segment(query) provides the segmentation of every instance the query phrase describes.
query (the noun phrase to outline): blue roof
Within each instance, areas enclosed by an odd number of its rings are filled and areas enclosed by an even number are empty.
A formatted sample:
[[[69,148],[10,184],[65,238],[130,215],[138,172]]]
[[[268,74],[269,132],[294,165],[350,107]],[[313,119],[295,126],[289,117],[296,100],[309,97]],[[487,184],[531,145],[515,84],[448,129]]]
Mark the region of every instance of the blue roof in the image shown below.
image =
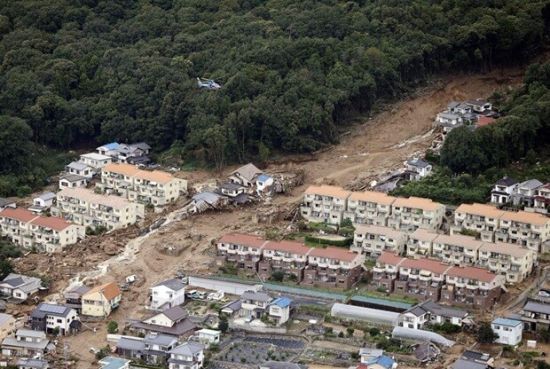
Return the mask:
[[[262,174],[258,176],[257,181],[265,182],[266,181],[269,179],[271,179],[271,177],[265,174]]]
[[[493,325],[494,324],[506,326],[514,327],[518,325],[522,324],[522,322],[518,320],[511,319],[505,318],[497,318],[492,321]]]
[[[378,364],[386,368],[391,369],[393,365],[395,362],[392,358],[382,355],[384,356],[380,356],[376,362]]]
[[[128,360],[111,356],[107,356],[100,360],[100,364],[104,365],[100,368],[103,369],[119,369],[123,368],[126,364],[130,362],[130,360]]]
[[[286,297],[279,297],[272,302],[272,304],[276,305],[282,308],[285,308],[291,305],[292,300]]]
[[[114,142],[110,143],[109,143],[102,146],[103,147],[107,148],[109,150],[114,150],[118,148],[119,144],[120,143]]]

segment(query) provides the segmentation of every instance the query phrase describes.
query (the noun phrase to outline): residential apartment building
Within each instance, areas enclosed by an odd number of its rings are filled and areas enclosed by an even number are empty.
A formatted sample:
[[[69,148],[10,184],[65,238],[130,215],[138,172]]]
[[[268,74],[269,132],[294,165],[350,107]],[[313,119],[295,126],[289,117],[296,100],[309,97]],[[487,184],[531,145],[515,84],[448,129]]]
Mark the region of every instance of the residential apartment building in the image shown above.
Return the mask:
[[[372,258],[377,258],[384,250],[398,254],[404,253],[408,238],[406,233],[396,230],[392,228],[373,225],[369,225],[357,224],[355,227],[354,238],[351,250],[355,252],[362,253]]]
[[[348,198],[347,207],[346,211],[344,213],[344,218],[351,219],[354,224],[363,224],[381,226],[387,226],[389,216],[391,215],[392,205],[395,201],[397,199],[382,192],[368,191],[363,192],[352,192]]]
[[[506,211],[501,217],[499,226],[495,233],[495,239],[498,241],[518,244],[527,247],[535,252],[545,251],[546,245],[550,239],[550,218],[538,213],[532,213],[523,211],[515,212]]]
[[[484,269],[473,267],[458,267],[428,259],[408,259],[389,253],[382,253],[373,269],[373,282],[375,286],[388,292],[392,292],[417,298],[439,301],[451,304],[470,305],[480,308],[491,307],[500,296],[505,280],[504,276],[494,274]]]
[[[408,237],[406,255],[413,258],[418,256],[422,257],[422,256],[426,257],[432,254],[434,240],[435,240],[439,234],[420,228],[411,233]]]
[[[119,306],[121,300],[122,294],[116,283],[113,282],[97,286],[82,295],[82,315],[97,317],[108,317],[112,311]]]
[[[413,231],[419,228],[431,230],[435,230],[439,229],[442,223],[445,212],[445,206],[429,199],[413,197],[407,198],[398,198],[392,203],[391,215],[388,221],[388,226],[392,227],[399,230],[408,231]]]
[[[279,271],[284,273],[285,277],[292,281],[301,282],[304,276],[304,271],[307,265],[307,258],[312,249],[299,242],[284,240],[282,241],[269,241],[262,247],[262,258],[258,266],[258,272],[261,278],[267,279],[271,276],[273,272]]]
[[[537,254],[531,250],[512,244],[498,242],[496,243],[485,243],[478,249],[478,260],[477,265],[487,269],[496,274],[504,275],[507,283],[518,283],[525,279],[533,270],[535,260]]]
[[[344,218],[343,215],[347,207],[347,200],[351,193],[351,192],[336,186],[320,185],[322,186],[311,186],[305,191],[304,200],[300,210],[303,218],[311,222],[325,222],[330,224],[339,225]]]
[[[454,265],[463,265],[465,264],[472,265],[476,263],[478,259],[478,251],[483,244],[484,243],[472,237],[461,235],[438,235],[433,241],[432,251],[431,256],[443,262]]]
[[[67,188],[57,193],[57,205],[51,209],[53,215],[61,216],[74,223],[87,227],[95,228],[99,226],[103,226],[109,230],[119,229],[136,223],[139,219],[144,217],[145,210],[143,204],[133,203],[127,200],[117,196],[108,196],[97,194],[90,190],[82,188]]]
[[[155,170],[151,171],[139,169],[137,166],[123,163],[111,163],[102,168],[101,177],[101,182],[96,186],[106,193],[119,195],[129,200],[156,206],[162,206],[176,201],[182,193],[187,192],[187,181],[173,176],[171,173]]]
[[[365,260],[364,255],[355,253],[348,250],[336,247],[328,247],[324,248],[313,248],[307,255],[308,260],[307,265],[304,271],[304,279],[301,284],[323,287],[347,289],[359,281],[363,274],[363,264]]]
[[[26,249],[36,249],[37,251],[54,252],[61,250],[65,246],[72,244],[85,237],[85,231],[84,227],[69,222],[59,217],[50,217],[38,215],[26,209],[18,208],[6,208],[0,212],[0,218],[1,232],[2,236],[9,238],[11,242]]]
[[[258,272],[258,264],[262,255],[262,250],[264,246],[268,241],[258,236],[235,233],[231,233],[225,235],[218,240],[217,245],[217,262],[221,265],[227,262],[233,264],[239,269],[244,270],[247,274],[254,275]]]
[[[454,223],[450,230],[451,234],[456,234],[464,230],[474,231],[479,233],[482,241],[489,242],[494,242],[494,233],[499,228],[500,220],[504,212],[491,205],[473,203],[475,204],[462,204],[455,210],[454,219]]]

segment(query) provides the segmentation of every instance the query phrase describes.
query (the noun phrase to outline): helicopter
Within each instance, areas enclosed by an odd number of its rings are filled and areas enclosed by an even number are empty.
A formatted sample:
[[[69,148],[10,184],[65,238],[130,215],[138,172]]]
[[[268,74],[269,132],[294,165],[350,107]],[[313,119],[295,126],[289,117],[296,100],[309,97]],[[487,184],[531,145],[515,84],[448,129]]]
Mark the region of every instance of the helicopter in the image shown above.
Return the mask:
[[[221,88],[221,85],[220,85],[213,80],[209,79],[205,79],[199,78],[197,76],[197,84],[199,88],[204,89],[213,90],[217,90]]]

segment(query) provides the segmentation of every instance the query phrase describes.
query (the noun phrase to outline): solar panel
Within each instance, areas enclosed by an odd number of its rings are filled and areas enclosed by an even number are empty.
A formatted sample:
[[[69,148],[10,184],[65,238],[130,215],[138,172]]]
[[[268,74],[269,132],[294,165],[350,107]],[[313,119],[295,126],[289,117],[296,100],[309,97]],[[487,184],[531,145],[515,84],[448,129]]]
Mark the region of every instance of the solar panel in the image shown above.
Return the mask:
[[[66,309],[66,307],[61,305],[46,304],[42,304],[40,308],[40,310],[41,310],[48,313],[57,314],[63,315],[65,313]]]

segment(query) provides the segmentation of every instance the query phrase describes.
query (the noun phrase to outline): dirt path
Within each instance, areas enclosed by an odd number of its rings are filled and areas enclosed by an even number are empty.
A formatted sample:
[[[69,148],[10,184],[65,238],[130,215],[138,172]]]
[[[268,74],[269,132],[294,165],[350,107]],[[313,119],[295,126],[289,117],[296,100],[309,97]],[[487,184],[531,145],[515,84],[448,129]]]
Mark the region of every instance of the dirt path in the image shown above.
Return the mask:
[[[357,177],[367,178],[373,175],[380,175],[402,165],[403,161],[414,154],[423,152],[430,146],[432,139],[432,123],[436,114],[452,100],[486,97],[496,90],[507,88],[520,82],[521,74],[516,70],[505,70],[486,75],[455,76],[444,79],[421,91],[415,96],[391,106],[391,110],[385,111],[353,128],[350,133],[342,137],[339,144],[317,155],[317,160],[296,164],[289,158],[288,164],[272,165],[266,170],[304,170],[306,174],[305,184],[290,195],[275,198],[274,204],[283,205],[297,202],[307,184],[328,183],[345,185]],[[124,293],[122,305],[110,319],[116,320],[121,327],[128,318],[141,318],[145,312],[143,308],[146,303],[148,287],[157,282],[173,276],[177,269],[182,268],[189,273],[207,273],[216,271],[213,263],[215,254],[212,241],[226,232],[236,230],[252,232],[265,230],[265,225],[255,225],[252,220],[255,208],[245,208],[238,211],[202,214],[186,220],[174,222],[138,242],[134,240],[129,254],[102,265],[104,269],[99,274],[101,282],[113,280],[121,283],[127,275],[136,274],[141,282]],[[99,332],[88,331],[68,339],[71,353],[81,358],[77,368],[90,368],[94,358],[89,352],[89,347],[102,347],[106,346],[105,331],[106,322],[92,324]],[[181,247],[181,254],[171,255],[162,250],[171,245]]]

